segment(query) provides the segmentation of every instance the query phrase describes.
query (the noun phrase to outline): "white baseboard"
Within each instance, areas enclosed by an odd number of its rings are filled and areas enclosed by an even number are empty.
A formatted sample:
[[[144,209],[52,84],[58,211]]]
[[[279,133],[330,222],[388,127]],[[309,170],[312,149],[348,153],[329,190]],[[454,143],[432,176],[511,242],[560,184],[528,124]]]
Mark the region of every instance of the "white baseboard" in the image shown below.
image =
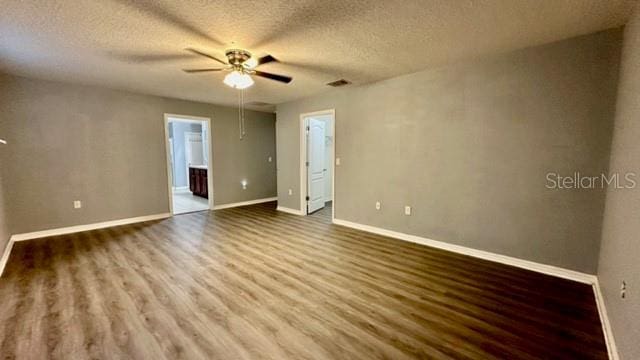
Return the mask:
[[[7,263],[13,246],[15,242],[28,240],[52,236],[62,235],[99,229],[130,224],[167,218],[172,216],[170,213],[161,213],[163,214],[158,214],[108,221],[104,222],[52,229],[20,234],[15,234],[11,236],[0,261],[0,276],[1,276]]]
[[[267,202],[276,201],[278,197],[271,197],[269,198],[257,199],[248,201],[233,203],[219,205],[215,205],[213,209],[215,210],[219,210],[229,208],[244,206],[262,203]]]
[[[295,215],[305,215],[302,210],[293,209],[281,206],[277,206],[277,211],[279,211]]]
[[[27,233],[17,234],[11,236],[11,241],[22,241],[52,236],[62,235],[86,231],[99,229],[135,223],[156,220],[171,217],[171,213],[163,213],[161,214],[157,214],[109,221],[97,223],[82,225],[46,230]]]
[[[597,278],[594,284],[593,283],[593,288],[597,306],[603,330],[604,335],[609,357],[609,359],[614,360],[620,360],[619,356],[615,342],[612,329],[607,313],[606,309],[603,295]]]
[[[594,290],[594,294],[604,333],[607,348],[610,360],[619,360],[618,354],[600,286],[596,276],[553,266],[465,247],[408,234],[334,218],[333,223],[339,225],[415,243],[487,260],[517,267],[545,274],[592,285]],[[8,260],[13,246],[16,241],[22,241],[39,238],[80,232],[161,219],[171,217],[170,212],[161,214],[151,215],[62,228],[19,234],[11,236],[0,259],[0,275],[1,277]],[[274,197],[216,206],[213,209],[221,209],[249,205],[278,200]],[[304,215],[302,211],[294,209],[278,206],[276,210],[296,215]]]
[[[12,249],[14,241],[10,238],[8,241],[1,258],[0,259],[0,278],[2,275],[9,258],[10,253]]]
[[[596,282],[596,276],[571,270],[508,256],[470,248],[403,233],[339,219],[334,219],[332,223],[372,233],[428,246],[445,250],[482,259],[513,266],[545,274],[592,285]]]
[[[579,282],[592,285],[597,306],[600,317],[608,353],[610,360],[620,360],[615,343],[613,333],[606,310],[603,296],[598,281],[597,276],[562,268],[484,251],[474,249],[408,234],[339,219],[334,219],[332,223],[368,232],[445,250],[478,258],[513,266],[549,275]]]

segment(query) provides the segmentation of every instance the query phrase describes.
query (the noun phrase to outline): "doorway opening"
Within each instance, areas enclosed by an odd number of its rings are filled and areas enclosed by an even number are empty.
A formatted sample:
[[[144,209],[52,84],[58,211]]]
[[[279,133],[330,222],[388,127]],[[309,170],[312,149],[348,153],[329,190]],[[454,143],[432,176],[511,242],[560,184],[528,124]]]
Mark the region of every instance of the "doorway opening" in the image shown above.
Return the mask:
[[[213,189],[211,151],[211,120],[207,118],[169,114],[165,114],[165,136],[168,176],[168,186],[170,210],[173,215],[213,209]]]
[[[328,212],[330,207],[331,219],[334,219],[335,209],[334,193],[335,183],[335,110],[332,109],[310,113],[300,114],[301,127],[301,162],[300,166],[301,172],[301,200],[301,212],[305,215],[318,212]]]

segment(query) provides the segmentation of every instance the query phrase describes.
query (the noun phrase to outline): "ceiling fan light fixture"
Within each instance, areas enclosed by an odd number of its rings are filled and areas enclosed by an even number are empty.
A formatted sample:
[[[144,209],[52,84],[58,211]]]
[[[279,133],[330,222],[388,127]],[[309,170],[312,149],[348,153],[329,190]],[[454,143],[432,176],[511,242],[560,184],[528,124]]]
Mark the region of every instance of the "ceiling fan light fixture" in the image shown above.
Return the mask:
[[[233,88],[238,89],[245,89],[253,85],[254,83],[253,79],[246,73],[235,70],[230,73],[226,75],[223,82],[227,85]]]

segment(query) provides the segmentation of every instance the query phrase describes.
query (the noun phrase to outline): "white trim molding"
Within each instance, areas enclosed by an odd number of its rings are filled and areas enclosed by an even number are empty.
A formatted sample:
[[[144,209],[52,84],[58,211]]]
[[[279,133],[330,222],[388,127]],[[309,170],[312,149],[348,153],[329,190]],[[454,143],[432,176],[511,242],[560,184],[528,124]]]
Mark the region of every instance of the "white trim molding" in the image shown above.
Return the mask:
[[[597,278],[593,285],[593,288],[597,306],[602,326],[604,335],[609,357],[609,359],[614,360],[619,360],[619,353],[618,353],[613,334],[613,331],[608,317],[606,309],[603,295]]]
[[[131,218],[127,218],[97,223],[73,226],[61,228],[26,233],[11,235],[11,241],[22,241],[46,237],[53,236],[62,235],[93,230],[124,225],[148,221],[163,219],[171,217],[171,213],[162,213],[160,214],[150,215]]]
[[[549,265],[534,262],[504,255],[483,251],[408,234],[334,218],[333,223],[339,225],[397,239],[453,252],[524,269],[582,283],[592,285],[596,303],[602,326],[608,353],[610,360],[620,360],[613,334],[605,306],[603,295],[601,291],[597,276]]]
[[[305,215],[303,211],[295,209],[293,209],[281,206],[278,206],[276,210],[279,211],[291,214],[296,215],[304,216]]]
[[[271,198],[267,198],[251,200],[242,202],[223,204],[219,205],[215,205],[213,209],[218,210],[236,207],[244,206],[262,203],[274,201],[277,201],[277,197],[269,197]]]
[[[371,226],[334,218],[333,223],[339,225],[393,238],[453,252],[516,267],[583,283],[593,285],[596,281],[597,276],[554,266],[543,264],[508,256],[470,248],[408,234]]]
[[[2,275],[9,258],[10,253],[12,249],[14,242],[11,238],[8,241],[1,258],[0,259],[0,278]]]
[[[171,120],[182,122],[200,124],[206,127],[207,138],[203,139],[203,143],[206,139],[208,152],[207,157],[208,160],[207,165],[208,197],[208,209],[206,210],[214,209],[214,202],[213,195],[214,191],[213,172],[213,162],[212,151],[213,147],[212,134],[212,118],[187,115],[164,113],[164,136],[166,163],[168,193],[169,209],[171,214],[174,214],[173,201],[173,177],[170,152],[171,154],[169,138],[169,125]]]
[[[17,234],[12,235],[9,240],[0,260],[0,276],[1,276],[7,263],[13,246],[15,242],[60,235],[75,233],[124,225],[136,223],[163,219],[171,217],[171,213],[163,213],[161,214],[149,215],[131,218],[127,218],[97,223],[73,226],[61,228],[45,230],[27,233]]]

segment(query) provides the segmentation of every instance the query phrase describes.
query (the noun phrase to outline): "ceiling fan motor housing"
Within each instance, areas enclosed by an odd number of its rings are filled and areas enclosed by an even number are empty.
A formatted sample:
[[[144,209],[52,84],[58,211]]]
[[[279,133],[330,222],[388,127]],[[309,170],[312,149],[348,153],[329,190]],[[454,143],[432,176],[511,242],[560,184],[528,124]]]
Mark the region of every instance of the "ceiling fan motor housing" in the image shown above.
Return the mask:
[[[245,50],[237,49],[230,49],[225,52],[225,53],[228,59],[229,64],[233,65],[235,67],[240,66],[246,61],[251,58],[251,53]]]
[[[233,76],[244,75],[246,76],[243,81],[253,83],[252,79],[246,80],[249,75],[261,77],[287,84],[291,82],[292,78],[288,76],[275,74],[254,69],[265,63],[279,62],[272,55],[266,55],[259,58],[252,58],[251,52],[241,49],[231,49],[224,51],[228,61],[226,62],[204,52],[191,48],[186,48],[186,50],[215,61],[224,65],[224,68],[189,69],[182,69],[188,73],[197,73],[223,71],[232,71],[231,75],[235,73]],[[229,85],[233,87],[238,86]],[[246,86],[252,86],[250,84]]]

